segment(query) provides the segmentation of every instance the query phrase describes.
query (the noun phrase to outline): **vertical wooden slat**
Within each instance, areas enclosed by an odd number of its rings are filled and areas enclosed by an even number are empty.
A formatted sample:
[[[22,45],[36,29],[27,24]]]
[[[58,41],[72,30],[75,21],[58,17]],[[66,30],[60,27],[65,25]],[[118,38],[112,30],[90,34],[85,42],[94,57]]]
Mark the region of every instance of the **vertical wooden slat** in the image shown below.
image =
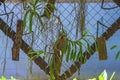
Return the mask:
[[[63,53],[62,55],[60,52],[64,46],[64,45],[66,41],[66,40],[65,36],[61,33],[59,33],[58,37],[60,38],[57,44],[56,44],[53,56],[53,60],[54,60],[52,64],[54,64],[52,66],[53,70],[54,71],[52,71],[56,80],[58,80],[58,78],[59,78],[62,64]]]
[[[12,60],[14,60],[18,61],[19,59],[19,54],[21,43],[22,36],[23,30],[23,21],[22,20],[18,20],[17,23],[17,28],[16,32],[15,41],[13,45],[12,52]]]
[[[106,42],[105,37],[100,37],[97,39],[98,47],[99,59],[100,60],[106,60],[107,59],[107,55]]]

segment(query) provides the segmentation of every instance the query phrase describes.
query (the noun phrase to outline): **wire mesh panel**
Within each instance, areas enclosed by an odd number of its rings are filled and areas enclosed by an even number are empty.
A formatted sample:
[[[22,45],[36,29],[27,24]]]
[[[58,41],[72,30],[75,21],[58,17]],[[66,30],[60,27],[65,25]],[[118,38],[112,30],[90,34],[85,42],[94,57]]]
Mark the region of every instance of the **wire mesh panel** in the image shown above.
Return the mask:
[[[22,76],[26,79],[30,79],[32,77],[28,78],[29,75],[37,77],[41,79],[41,78],[32,74],[36,73],[34,74],[40,74],[42,75],[46,73],[49,74],[49,71],[46,71],[47,67],[48,59],[55,53],[54,46],[59,36],[61,31],[64,29],[66,32],[68,39],[72,40],[73,41],[79,40],[82,36],[84,31],[88,31],[88,35],[92,35],[96,38],[101,36],[105,36],[108,41],[107,45],[111,44],[108,46],[107,47],[108,50],[113,43],[111,39],[111,43],[108,39],[111,37],[108,36],[112,36],[114,37],[113,33],[118,29],[120,28],[116,27],[115,28],[115,29],[116,30],[111,30],[111,25],[112,26],[117,23],[115,21],[119,22],[120,12],[120,7],[115,3],[111,0],[104,0],[106,1],[96,0],[98,1],[92,0],[85,1],[83,0],[71,1],[71,2],[67,0],[63,2],[62,1],[62,0],[58,0],[55,3],[56,10],[51,15],[49,21],[47,18],[43,17],[42,19],[44,26],[40,25],[39,21],[34,17],[32,22],[32,26],[31,33],[29,32],[30,22],[29,23],[30,17],[30,13],[27,17],[27,19],[26,26],[22,35],[22,45],[25,45],[21,47],[19,62],[12,61],[12,48],[14,41],[16,32],[17,20],[21,19],[22,20],[24,19],[25,11],[27,10],[26,3],[22,2],[12,2],[10,1],[5,3],[5,7],[3,4],[0,7],[0,18],[7,24],[6,28],[11,31],[5,31],[5,29],[1,27],[0,28],[1,29],[0,34],[0,43],[4,45],[0,45],[1,51],[0,50],[1,56],[1,60],[0,75],[10,76],[12,75],[18,78],[20,78],[20,76]],[[109,66],[112,57],[109,56],[107,61],[102,63],[101,62],[96,59],[98,59],[98,55],[97,54],[93,55],[92,59],[88,60],[88,62],[82,66],[80,61],[79,63],[73,61],[69,61],[67,62],[65,58],[67,54],[65,54],[62,59],[62,66],[60,72],[60,77],[66,78],[70,78],[78,69],[79,72],[79,68],[82,70],[78,73],[84,76],[79,79],[91,77],[91,74],[93,74],[92,76],[99,74],[100,71],[104,68],[110,70]],[[35,61],[35,63],[27,60],[32,56],[26,55],[28,51],[29,50],[36,51],[41,50],[46,52],[47,54],[44,56],[44,54],[40,55]],[[41,10],[42,11],[36,11],[40,14],[44,13],[44,8],[42,7],[46,5],[45,4],[41,2],[39,2]],[[87,38],[87,39],[92,46],[94,42],[95,41],[91,38]],[[118,61],[114,62],[114,60],[112,64],[116,63],[117,66],[110,67],[114,70],[113,68],[118,66],[119,66]],[[90,68],[94,63],[95,65],[95,70],[93,66],[89,71],[89,66]],[[93,53],[89,55],[86,57],[89,59],[92,54],[95,54]],[[111,34],[106,34],[109,33],[109,29],[112,31]],[[85,47],[87,45],[84,41],[83,43]],[[58,44],[59,48],[63,44]],[[87,51],[84,47],[83,52]],[[40,60],[39,64],[36,60]],[[14,34],[10,36],[9,33],[10,33]],[[100,70],[96,70],[96,69],[101,68]],[[0,23],[0,26],[4,24]],[[95,74],[91,73],[93,72],[97,73]],[[110,50],[107,54],[109,55]],[[67,74],[68,71],[70,75]],[[90,75],[86,77],[85,75]],[[45,56],[46,56],[48,57],[46,59]],[[98,62],[95,64],[95,61]],[[114,27],[112,27],[112,29],[114,29]],[[116,41],[119,39],[115,39]],[[97,65],[101,64],[101,66]],[[10,38],[6,37],[9,36]],[[74,67],[74,69],[71,68]],[[98,73],[95,72],[98,71]],[[77,64],[78,66],[75,65]],[[41,65],[46,65],[44,66]],[[43,71],[40,70],[42,69]]]

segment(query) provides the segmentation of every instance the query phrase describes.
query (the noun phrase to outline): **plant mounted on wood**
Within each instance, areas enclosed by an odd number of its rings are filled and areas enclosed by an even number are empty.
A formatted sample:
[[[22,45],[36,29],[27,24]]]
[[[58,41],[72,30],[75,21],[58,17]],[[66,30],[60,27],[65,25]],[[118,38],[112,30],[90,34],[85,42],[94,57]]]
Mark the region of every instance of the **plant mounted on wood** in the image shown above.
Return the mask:
[[[86,31],[84,32],[82,37],[78,40],[73,41],[70,39],[69,39],[67,34],[65,30],[63,28],[61,32],[60,33],[60,34],[54,44],[53,51],[54,49],[54,53],[50,55],[52,55],[53,56],[49,58],[48,61],[50,73],[51,80],[52,78],[53,80],[58,78],[59,77],[62,63],[63,56],[67,56],[64,58],[66,58],[66,62],[71,61],[79,61],[85,63],[86,61],[86,57],[83,56],[83,54],[84,50],[88,50],[86,51],[91,52],[92,50],[90,46],[91,46],[91,45],[87,39],[88,38],[93,38],[91,39],[95,40],[94,36],[90,35],[88,35],[88,32],[90,31]],[[33,59],[39,57],[41,55],[47,56],[45,55],[49,53],[47,53],[43,51],[40,51],[36,52],[31,52],[27,54],[37,54],[32,58],[30,59]]]
[[[91,52],[92,50],[90,46],[91,46],[90,42],[89,42],[88,38],[90,38],[94,40],[95,40],[94,36],[88,34],[89,31],[85,30],[87,31],[83,30],[85,29],[85,14],[84,17],[83,16],[80,24],[81,24],[80,34],[81,32],[81,37],[79,39],[75,40],[73,40],[68,37],[68,33],[67,32],[62,25],[62,29],[58,31],[59,36],[58,34],[56,41],[55,39],[54,44],[52,48],[53,52],[51,55],[49,52],[45,52],[44,50],[40,50],[33,52],[34,51],[29,51],[28,55],[35,55],[31,57],[30,60],[37,58],[42,55],[49,61],[47,61],[48,63],[48,67],[50,72],[50,76],[52,80],[57,79],[59,78],[62,64],[63,56],[65,56],[66,62],[71,61],[79,61],[85,63],[86,61],[86,57],[88,56],[83,56],[83,52],[86,50],[88,51],[86,52]],[[32,32],[33,26],[33,20],[36,19],[39,21],[40,25],[41,25],[40,30],[43,30],[44,26],[44,22],[43,20],[44,18],[49,20],[55,9],[54,2],[55,4],[55,0],[51,1],[53,0],[45,0],[43,1],[47,4],[43,7],[43,14],[41,9],[42,9],[40,5],[41,5],[38,0],[36,0],[32,3],[29,3],[27,8],[26,11],[24,18],[24,28],[26,25],[27,17],[29,17],[29,32]],[[50,54],[50,57],[45,56],[48,54]],[[60,24],[63,22],[59,22]],[[83,8],[84,10],[84,5]],[[41,12],[40,14],[38,13]]]
[[[28,15],[29,17],[29,31],[31,34],[33,25],[33,20],[37,19],[39,23],[39,25],[42,27],[40,29],[42,30],[44,28],[44,24],[42,18],[43,17],[47,17],[45,18],[50,19],[51,14],[51,12],[52,14],[55,9],[54,3],[56,2],[51,2],[51,0],[50,1],[44,0],[43,1],[41,4],[39,0],[32,0],[30,3],[26,3],[26,7],[27,6],[25,10],[24,21],[24,29],[26,27]],[[44,12],[44,13],[41,12],[45,11]]]

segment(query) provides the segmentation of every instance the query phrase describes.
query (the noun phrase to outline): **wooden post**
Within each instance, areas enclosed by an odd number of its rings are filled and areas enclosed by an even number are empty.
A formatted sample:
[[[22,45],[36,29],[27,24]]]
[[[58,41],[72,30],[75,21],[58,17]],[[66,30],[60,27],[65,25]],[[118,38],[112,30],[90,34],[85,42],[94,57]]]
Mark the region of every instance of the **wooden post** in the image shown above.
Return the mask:
[[[18,61],[19,59],[19,54],[21,43],[22,36],[23,30],[23,21],[22,20],[18,20],[17,23],[17,27],[15,39],[12,50],[12,60]]]
[[[106,60],[107,59],[107,55],[106,42],[105,37],[100,37],[97,39],[98,47],[99,59],[100,60]]]
[[[59,33],[58,37],[59,39],[57,44],[56,44],[53,56],[53,60],[52,65],[53,71],[52,71],[54,75],[55,79],[55,80],[59,80],[60,73],[61,69],[62,63],[63,54],[60,52],[64,46],[64,45],[66,41],[66,39],[63,33]]]

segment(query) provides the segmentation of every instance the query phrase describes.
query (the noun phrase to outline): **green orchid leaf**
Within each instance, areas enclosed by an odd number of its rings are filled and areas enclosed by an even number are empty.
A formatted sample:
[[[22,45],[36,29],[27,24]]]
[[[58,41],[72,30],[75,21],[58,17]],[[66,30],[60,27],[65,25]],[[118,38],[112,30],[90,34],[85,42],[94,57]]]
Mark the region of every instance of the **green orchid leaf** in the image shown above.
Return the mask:
[[[114,45],[109,49],[111,50],[115,49],[117,46],[118,45]]]
[[[81,60],[82,59],[82,55],[83,51],[82,42],[78,41],[80,42],[77,42],[77,43],[79,47],[79,51],[77,56],[77,60]]]
[[[88,42],[89,41],[84,38],[81,39],[86,42],[87,46],[87,50],[89,54],[91,50],[90,43]]]
[[[29,28],[29,32],[32,33],[32,29],[33,19],[33,13],[31,13],[30,16]]]
[[[70,54],[70,60],[73,60],[73,55],[75,51],[75,43],[73,42],[71,42],[72,46],[72,50]]]
[[[116,55],[115,58],[116,61],[119,57],[120,55],[120,50],[119,50]]]
[[[50,3],[48,3],[53,10],[57,9],[56,8],[54,4]]]
[[[76,52],[77,48],[77,45],[75,43],[74,51],[72,57],[73,55],[73,61],[75,61],[76,57],[77,50]]]
[[[68,41],[66,39],[64,46],[61,51],[63,52],[61,53],[67,53]]]
[[[39,22],[42,26],[43,28],[44,25],[40,15],[36,12],[36,15],[39,21]]]
[[[66,59],[67,63],[70,57],[71,50],[71,46],[70,42],[68,42],[67,52]]]
[[[27,15],[28,15],[30,11],[28,10],[27,10],[24,16],[23,23],[24,29],[26,27]]]
[[[53,69],[51,65],[50,67],[50,76],[51,80],[55,80],[55,77],[53,73]]]
[[[39,1],[40,0],[35,0],[35,1],[34,5],[38,5],[37,4]]]

